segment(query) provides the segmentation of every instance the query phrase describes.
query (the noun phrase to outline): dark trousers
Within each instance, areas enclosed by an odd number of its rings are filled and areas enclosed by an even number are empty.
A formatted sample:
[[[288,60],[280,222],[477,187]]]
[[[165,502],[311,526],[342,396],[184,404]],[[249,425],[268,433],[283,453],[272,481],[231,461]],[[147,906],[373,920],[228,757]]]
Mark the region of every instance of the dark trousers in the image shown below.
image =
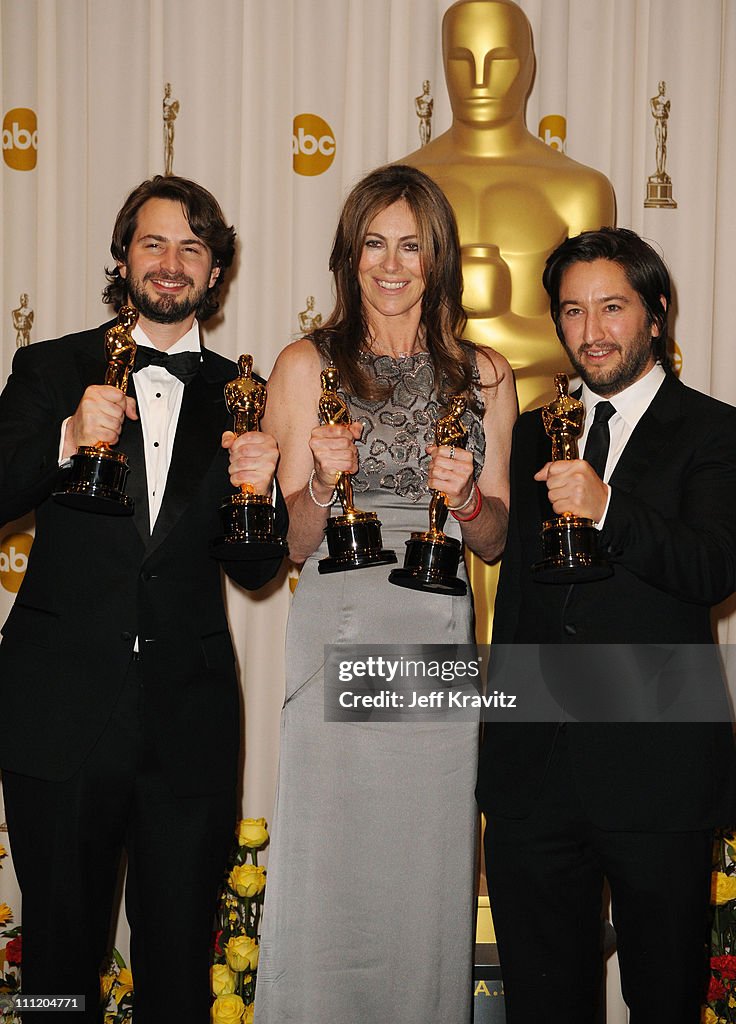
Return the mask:
[[[70,779],[59,784],[3,771],[4,798],[13,861],[22,894],[23,955],[21,982],[24,995],[85,995],[86,1013],[56,1012],[54,1018],[89,1024],[101,1022],[98,969],[108,950],[114,894],[123,851],[128,855],[125,906],[131,932],[131,963],[134,979],[136,1024],[157,1024],[175,1018],[179,1024],[202,1024],[209,1019],[209,950],[217,891],[225,869],[235,821],[235,780],[223,780],[226,790],[203,797],[177,797],[172,792],[157,757],[153,740],[146,727],[146,699],[135,661],[108,726],[81,769]],[[48,1024],[48,1013],[23,1012],[23,1024]]]
[[[673,1024],[697,1024],[707,984],[706,946],[712,847],[712,832],[649,833],[600,830],[589,820],[577,796],[567,748],[565,729],[560,731],[539,798],[529,818],[519,820],[490,816],[485,831],[486,870],[505,992],[507,1024],[592,1024],[600,997],[603,961],[602,948],[601,906],[604,877],[609,883],[624,998],[630,1010],[630,1024],[650,1024],[654,1019]]]

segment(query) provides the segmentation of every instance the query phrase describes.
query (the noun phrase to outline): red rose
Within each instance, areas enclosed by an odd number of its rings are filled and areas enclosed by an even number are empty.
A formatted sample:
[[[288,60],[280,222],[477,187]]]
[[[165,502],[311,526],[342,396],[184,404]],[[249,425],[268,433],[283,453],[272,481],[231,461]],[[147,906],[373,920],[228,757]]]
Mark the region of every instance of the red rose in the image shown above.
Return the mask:
[[[9,965],[21,965],[22,941],[22,936],[20,935],[9,941],[6,948],[6,958]]]
[[[212,934],[213,936],[213,948],[216,955],[221,956],[223,955],[223,952],[220,941],[223,933],[221,929]]]
[[[736,956],[730,955],[725,955],[711,958],[711,966],[714,971],[717,971],[724,980],[736,980]]]
[[[707,996],[707,1000],[709,1003],[726,998],[726,992],[725,987],[721,981],[715,977],[711,977]]]

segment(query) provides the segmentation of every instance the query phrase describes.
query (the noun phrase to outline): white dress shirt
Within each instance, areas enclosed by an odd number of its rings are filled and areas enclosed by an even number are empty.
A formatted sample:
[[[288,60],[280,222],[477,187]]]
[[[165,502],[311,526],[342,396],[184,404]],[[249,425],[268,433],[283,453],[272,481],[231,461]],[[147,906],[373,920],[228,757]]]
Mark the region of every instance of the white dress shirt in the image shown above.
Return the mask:
[[[581,438],[581,458],[584,458],[585,446],[593,420],[596,405],[603,401],[609,401],[616,411],[608,422],[610,437],[610,445],[603,479],[606,484],[608,495],[604,514],[596,524],[598,529],[602,528],[610,501],[611,491],[608,482],[635,428],[654,398],[665,378],[665,371],[658,362],[647,374],[617,394],[608,399],[595,393],[584,382],[580,397],[586,409],[584,428]]]
[[[162,367],[150,365],[134,373],[138,415],[142,426],[148,494],[150,528],[152,532],[161,507],[170,465],[184,390],[184,383]],[[200,352],[199,323],[195,320],[191,329],[165,352],[169,355],[185,352]],[[132,336],[138,346],[154,348],[141,326],[137,323],[132,332]]]

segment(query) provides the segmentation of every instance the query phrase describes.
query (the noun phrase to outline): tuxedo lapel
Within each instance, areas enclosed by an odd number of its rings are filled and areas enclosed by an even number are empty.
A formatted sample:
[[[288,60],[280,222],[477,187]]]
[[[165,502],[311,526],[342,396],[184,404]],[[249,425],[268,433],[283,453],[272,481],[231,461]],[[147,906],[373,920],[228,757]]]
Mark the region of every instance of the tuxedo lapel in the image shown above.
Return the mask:
[[[675,378],[668,375],[663,382],[646,411],[637,424],[610,478],[610,484],[629,494],[660,460],[661,453],[682,415],[681,404],[681,383]]]
[[[147,549],[147,556],[158,546],[171,530],[195,495],[202,480],[219,451],[221,435],[227,424],[227,414],[223,398],[223,381],[208,379],[206,373],[201,372],[185,387],[167,481],[162,503]],[[227,490],[227,479],[223,478],[223,497]]]
[[[100,385],[104,383],[106,368],[106,363],[104,347],[104,335],[107,324],[98,329],[99,341],[99,348],[96,343],[93,348],[80,348],[76,354],[76,366],[82,391],[91,385]]]
[[[116,448],[127,456],[130,469],[126,484],[126,492],[134,503],[134,523],[145,545],[150,541],[150,529],[148,491],[143,434],[140,418],[133,420],[126,418],[119,442]],[[130,397],[136,398],[134,379],[132,374],[129,379],[128,393]]]
[[[536,445],[534,453],[532,477],[552,458],[552,444],[551,439],[544,429],[541,413],[539,410],[535,438]],[[538,509],[538,522],[543,522],[553,517],[554,513],[548,498],[548,491],[546,482],[532,481],[536,493]],[[522,465],[528,465],[527,460],[522,460]]]

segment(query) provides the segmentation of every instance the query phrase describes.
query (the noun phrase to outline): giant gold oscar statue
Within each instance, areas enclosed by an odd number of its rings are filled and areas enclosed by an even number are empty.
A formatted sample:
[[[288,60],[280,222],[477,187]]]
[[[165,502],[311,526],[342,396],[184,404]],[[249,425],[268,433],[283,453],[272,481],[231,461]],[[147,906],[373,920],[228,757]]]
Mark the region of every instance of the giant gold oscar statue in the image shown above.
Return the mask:
[[[514,371],[521,411],[536,407],[549,398],[551,378],[570,368],[555,334],[541,277],[547,256],[568,236],[615,223],[615,202],[612,186],[604,175],[547,146],[525,127],[525,106],[535,70],[530,21],[513,0],[458,0],[445,13],[442,28],[444,68],[453,117],[450,129],[401,160],[426,172],[443,188],[456,214],[462,250],[464,287],[463,300],[468,316],[467,339],[496,348],[508,359]],[[468,568],[474,593],[479,642],[489,642],[496,572],[471,555]]]

